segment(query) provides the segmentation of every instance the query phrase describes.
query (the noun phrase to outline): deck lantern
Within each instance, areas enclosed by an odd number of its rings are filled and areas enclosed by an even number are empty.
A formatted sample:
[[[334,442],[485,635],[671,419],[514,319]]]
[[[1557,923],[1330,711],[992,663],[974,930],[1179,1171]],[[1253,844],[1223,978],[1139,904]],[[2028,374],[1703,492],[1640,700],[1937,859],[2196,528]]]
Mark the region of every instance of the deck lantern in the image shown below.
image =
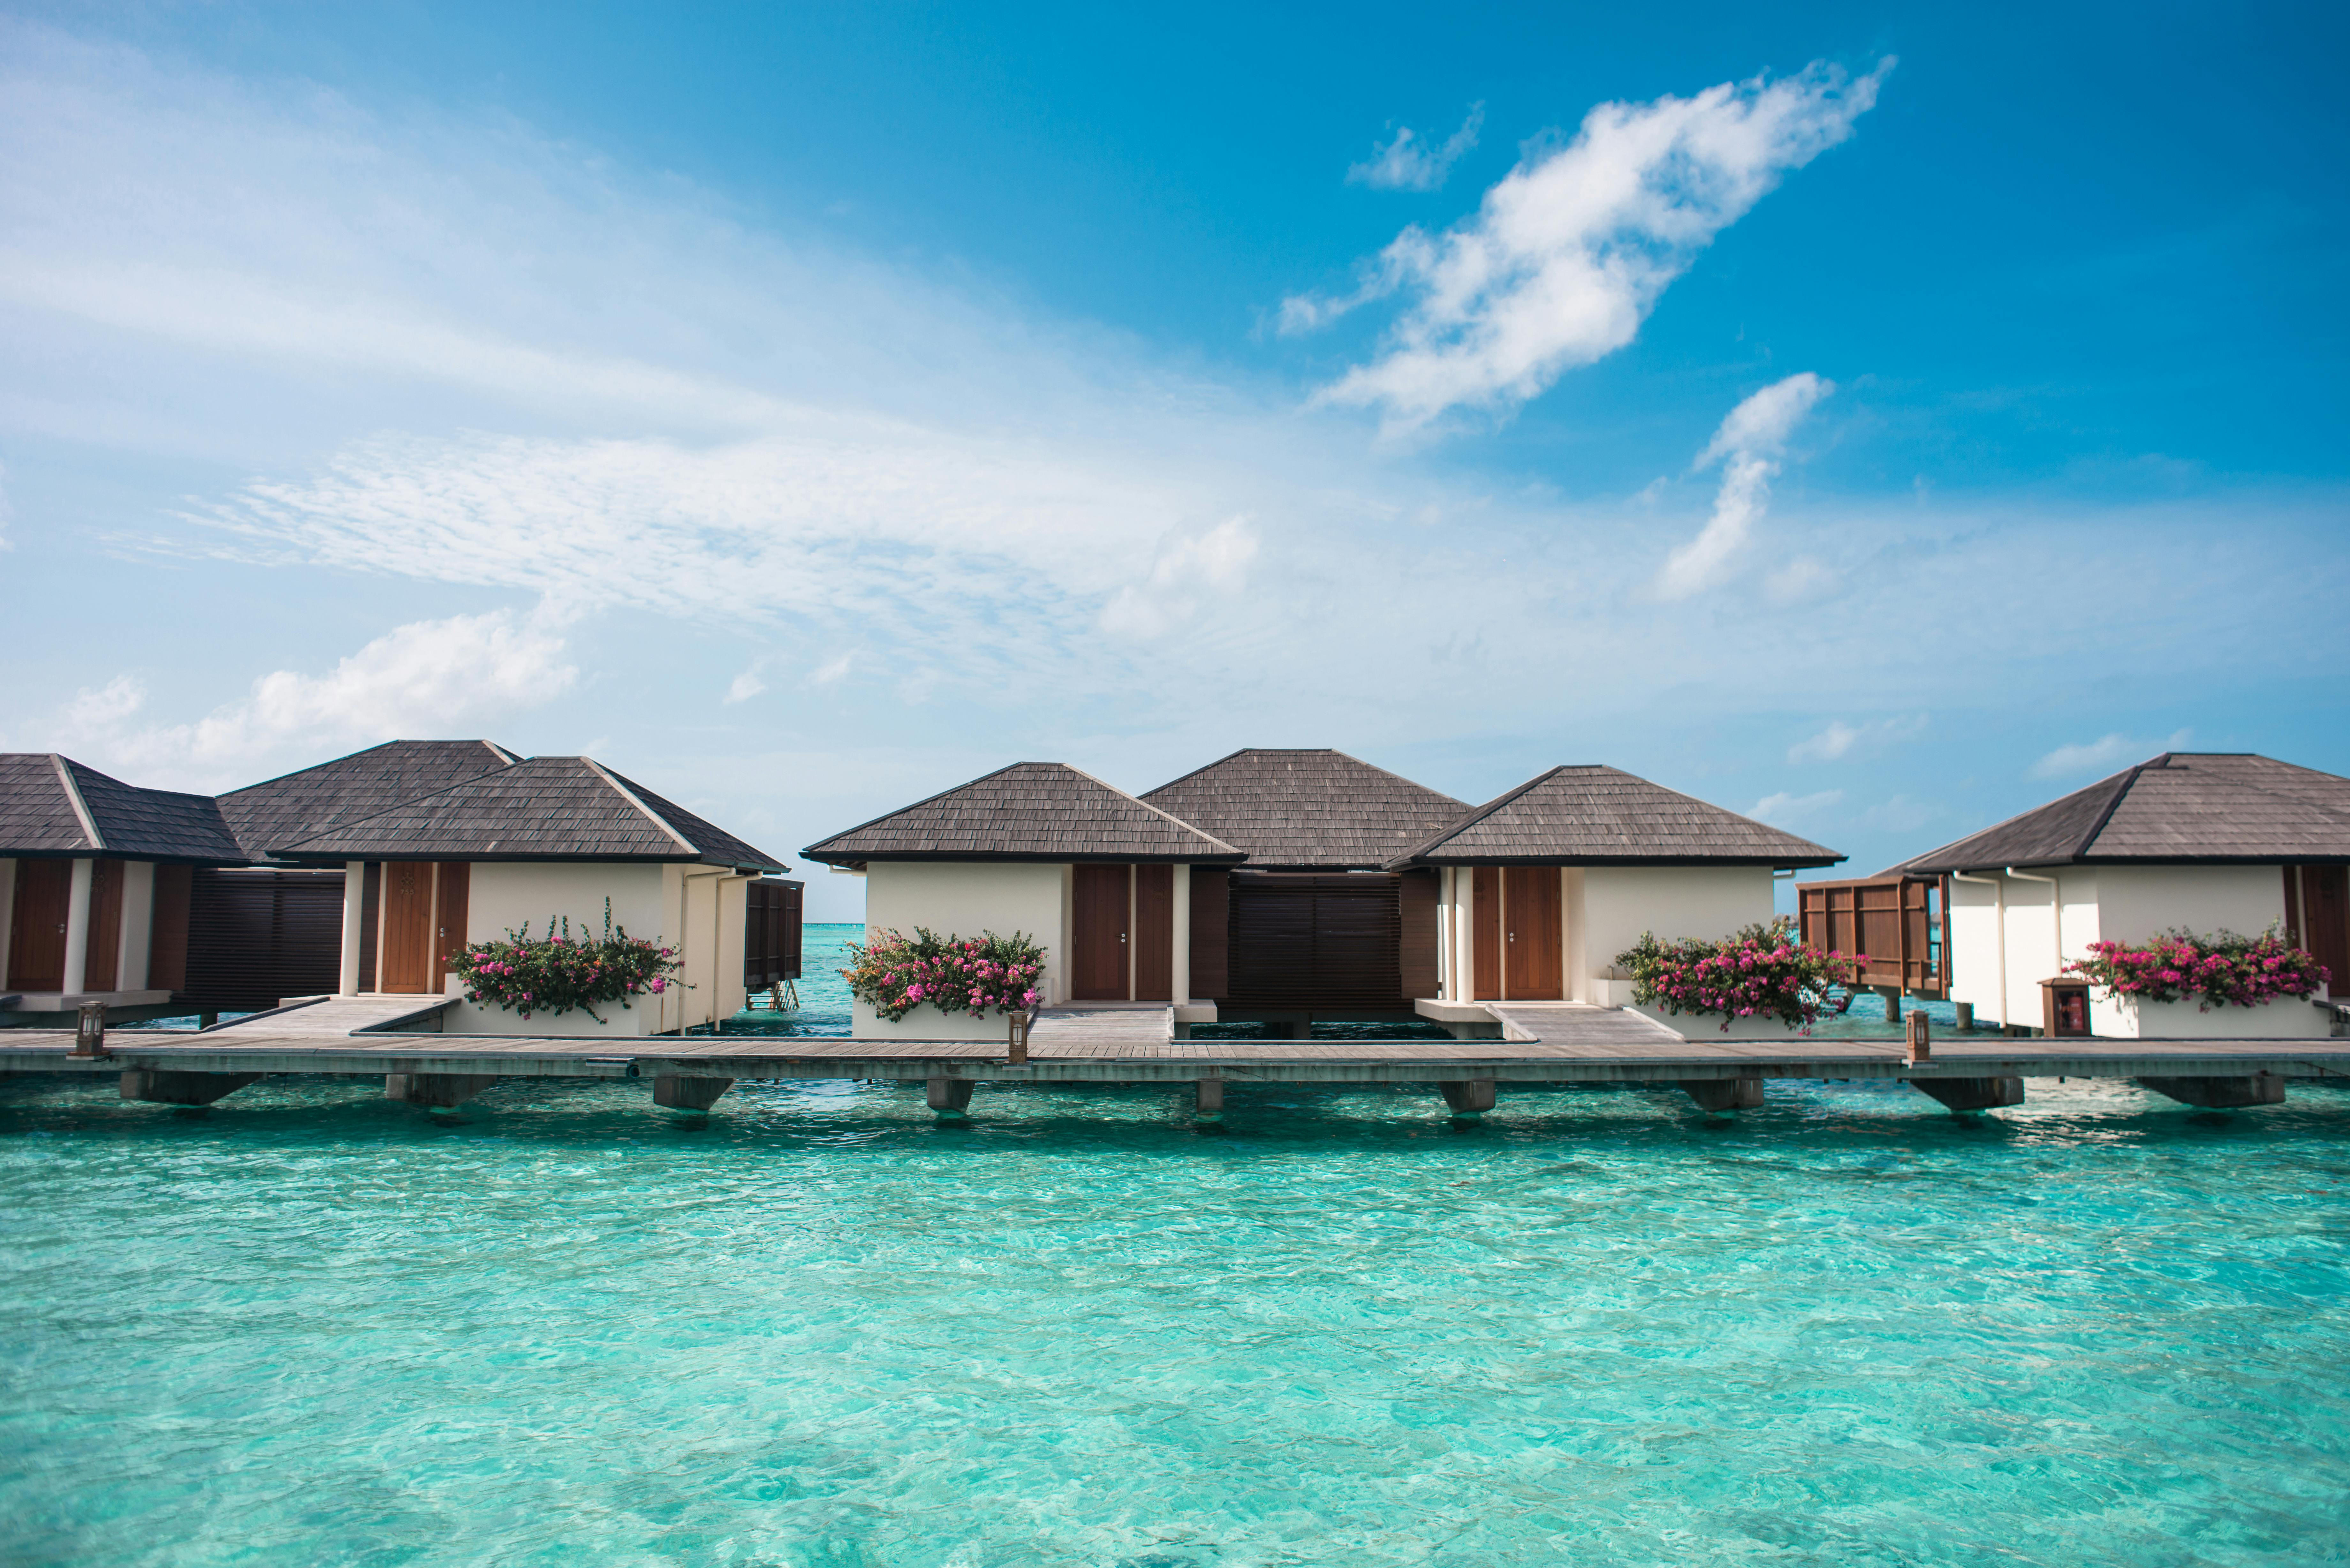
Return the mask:
[[[1908,1062],[1912,1065],[1930,1061],[1930,1019],[1922,1009],[1909,1012],[1906,1019],[1906,1039]]]
[[[107,1054],[104,1045],[106,1002],[94,1001],[80,1002],[78,1013],[75,1041],[71,1054],[80,1057],[96,1057]]]
[[[2083,980],[2063,977],[2042,981],[2044,1035],[2053,1038],[2084,1038],[2091,1035],[2089,1021],[2089,983]]]
[[[1007,1014],[1008,1033],[1007,1064],[1025,1064],[1028,1059],[1028,1036],[1031,1014],[1024,1011],[1014,1010]]]

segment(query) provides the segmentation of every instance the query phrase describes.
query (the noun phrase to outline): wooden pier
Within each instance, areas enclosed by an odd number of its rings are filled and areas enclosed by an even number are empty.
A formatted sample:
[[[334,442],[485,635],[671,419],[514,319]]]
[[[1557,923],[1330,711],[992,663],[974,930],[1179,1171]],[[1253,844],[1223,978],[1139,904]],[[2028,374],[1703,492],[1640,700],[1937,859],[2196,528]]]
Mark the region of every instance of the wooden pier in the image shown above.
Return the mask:
[[[2141,1041],[1947,1035],[1932,1040],[1929,1059],[1912,1061],[1902,1041],[1812,1039],[1728,1040],[1697,1028],[1686,1036],[1637,1012],[1569,1004],[1491,1006],[1487,1037],[1440,1041],[1217,1041],[1178,1038],[1171,1008],[1143,1006],[1050,1010],[1035,1019],[1024,1064],[1008,1062],[1003,1043],[724,1035],[640,1038],[452,1035],[437,1032],[445,1001],[327,999],[192,1033],[109,1031],[103,1055],[76,1054],[71,1033],[28,1030],[0,1032],[0,1075],[116,1074],[123,1098],[178,1106],[206,1105],[267,1075],[383,1075],[390,1098],[448,1108],[504,1078],[649,1078],[657,1106],[704,1111],[740,1078],[922,1081],[942,1116],[962,1114],[975,1085],[990,1083],[1189,1083],[1198,1085],[1202,1114],[1219,1114],[1229,1085],[1421,1083],[1438,1090],[1459,1116],[1490,1110],[1497,1084],[1677,1084],[1708,1111],[1759,1106],[1764,1079],[1899,1079],[1960,1112],[2021,1103],[2024,1077],[2131,1078],[2184,1103],[2220,1109],[2280,1103],[2293,1081],[2350,1084],[2350,1041]]]

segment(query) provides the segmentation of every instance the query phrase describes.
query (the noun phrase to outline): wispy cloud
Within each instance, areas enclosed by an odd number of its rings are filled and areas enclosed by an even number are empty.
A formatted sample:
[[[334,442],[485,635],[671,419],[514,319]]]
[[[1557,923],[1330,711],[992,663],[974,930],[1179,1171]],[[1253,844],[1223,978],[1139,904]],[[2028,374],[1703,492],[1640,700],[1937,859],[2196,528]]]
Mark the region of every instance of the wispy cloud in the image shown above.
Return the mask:
[[[764,692],[767,687],[761,672],[764,660],[754,662],[735,676],[730,684],[723,701],[730,705],[745,701]]]
[[[1203,594],[1233,592],[1241,587],[1258,549],[1258,539],[1245,516],[1226,519],[1201,536],[1175,540],[1160,551],[1146,581],[1122,588],[1101,613],[1100,623],[1106,630],[1136,638],[1157,637],[1196,614]]]
[[[1539,394],[1565,372],[1629,344],[1659,295],[1721,230],[1737,221],[1785,175],[1851,135],[1854,119],[1872,107],[1893,58],[1856,80],[1822,62],[1792,78],[1718,85],[1688,99],[1668,96],[1645,104],[1607,103],[1592,109],[1566,147],[1534,151],[1486,194],[1476,215],[1441,234],[1409,227],[1387,247],[1356,292],[1336,297],[1301,296],[1284,303],[1283,328],[1305,330],[1374,300],[1406,292],[1414,296],[1377,359],[1351,370],[1320,395],[1330,402],[1378,408],[1389,430],[1416,430],[1454,408],[1509,409]]]
[[[1745,814],[1754,819],[1782,827],[1791,827],[1841,803],[1846,793],[1838,788],[1808,794],[1775,793],[1757,801]]]
[[[1434,146],[1409,127],[1399,128],[1391,140],[1377,148],[1371,160],[1349,167],[1347,182],[1378,188],[1428,192],[1440,188],[1460,158],[1475,146],[1483,119],[1483,105],[1472,105],[1461,126],[1440,145]]]
[[[321,674],[280,670],[256,679],[247,695],[189,724],[134,725],[145,703],[145,685],[129,673],[74,698],[62,718],[72,742],[111,764],[137,768],[142,782],[214,789],[250,782],[262,763],[286,753],[312,758],[323,748],[406,737],[442,736],[539,706],[567,693],[578,673],[566,657],[565,640],[544,620],[501,611],[407,624],[376,639]]]
[[[1698,537],[1673,550],[1659,576],[1656,591],[1666,599],[1685,598],[1724,581],[1734,557],[1768,506],[1770,481],[1779,472],[1779,460],[1795,426],[1834,389],[1834,384],[1808,371],[1789,377],[1746,398],[1728,416],[1695,464],[1700,470],[1720,462],[1725,469],[1711,518]]]
[[[2033,778],[2056,779],[2116,771],[2123,766],[2146,760],[2160,752],[2182,750],[2192,741],[2192,730],[2183,728],[2173,732],[2166,741],[2148,741],[2113,732],[2094,741],[2062,745],[2042,756],[2029,770]]]
[[[1791,763],[1823,763],[1842,760],[1865,742],[1871,746],[1890,741],[1906,739],[1922,732],[1929,722],[1925,714],[1898,716],[1856,725],[1832,719],[1825,728],[1789,747],[1786,759]]]

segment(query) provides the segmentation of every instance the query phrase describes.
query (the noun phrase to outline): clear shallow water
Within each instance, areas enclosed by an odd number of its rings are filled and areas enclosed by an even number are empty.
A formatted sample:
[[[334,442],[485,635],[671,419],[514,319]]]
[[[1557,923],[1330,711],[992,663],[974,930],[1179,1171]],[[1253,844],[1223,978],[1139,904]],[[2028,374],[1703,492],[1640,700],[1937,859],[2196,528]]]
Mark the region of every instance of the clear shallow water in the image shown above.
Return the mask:
[[[1454,1131],[1428,1091],[1232,1089],[1226,1131],[1194,1128],[1176,1091],[981,1089],[968,1127],[934,1127],[917,1089],[743,1085],[699,1124],[656,1114],[641,1084],[502,1085],[449,1122],[382,1101],[376,1082],[275,1080],[193,1115],[119,1102],[108,1091],[0,1087],[0,1561],[86,1564],[419,1563],[2310,1563],[2350,1557],[2350,1093],[2299,1090],[2282,1109],[2210,1118],[2119,1085],[2034,1081],[2027,1107],[1969,1124],[1897,1087],[1773,1084],[1762,1112],[1713,1123],[1662,1092],[1508,1092],[1483,1127]]]

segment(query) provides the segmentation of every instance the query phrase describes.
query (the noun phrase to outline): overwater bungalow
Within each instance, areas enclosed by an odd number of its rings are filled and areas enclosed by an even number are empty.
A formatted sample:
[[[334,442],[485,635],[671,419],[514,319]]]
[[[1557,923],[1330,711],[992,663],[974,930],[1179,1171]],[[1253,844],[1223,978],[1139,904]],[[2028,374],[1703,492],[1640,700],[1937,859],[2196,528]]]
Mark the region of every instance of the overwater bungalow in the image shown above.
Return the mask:
[[[450,961],[464,946],[567,919],[575,934],[599,935],[608,900],[614,924],[678,950],[679,983],[632,1007],[532,1015],[456,1001],[442,1010],[442,1028],[479,1033],[660,1033],[714,1022],[740,1011],[748,994],[799,976],[800,884],[776,876],[789,867],[706,821],[586,757],[525,758],[486,741],[392,742],[214,798],[135,789],[60,758],[0,758],[0,823],[16,864],[0,863],[10,898],[0,916],[12,976],[57,984],[10,987],[21,999],[0,1021],[28,1023],[87,1000],[107,1001],[114,1022],[174,1013],[256,1011],[301,996],[447,998],[461,989]]]
[[[1608,767],[1557,767],[1478,808],[1336,751],[1245,749],[1137,798],[1063,763],[1019,763],[809,846],[805,857],[866,877],[868,933],[927,928],[942,936],[1023,930],[1045,947],[1045,1005],[1160,1002],[1174,1006],[1177,1023],[1261,1022],[1304,1030],[1315,1021],[1492,1021],[1475,1003],[1490,1001],[1627,1002],[1630,987],[1607,972],[1612,957],[1648,929],[1676,937],[1719,937],[1772,915],[1774,875],[1840,861],[1837,852]],[[893,1023],[859,1005],[855,1028],[870,1037],[997,1037],[1001,1020],[942,1017],[926,1007]]]
[[[0,1023],[36,1026],[68,1020],[84,1002],[103,1002],[119,1020],[167,1016],[188,982],[192,882],[199,869],[241,865],[247,857],[210,796],[137,788],[57,753],[0,753],[0,951],[6,962],[0,987]]]
[[[2167,753],[1898,865],[1878,880],[1940,878],[1947,912],[1950,995],[1985,1023],[2045,1030],[2054,1001],[2046,987],[2098,941],[2143,942],[2174,929],[2256,935],[2272,927],[2330,970],[2334,997],[2350,993],[2350,779],[2252,753]],[[2322,1037],[2333,1030],[2333,1010],[2276,1001],[2252,1010],[2229,1006],[2204,1011],[2194,1002],[2139,1004],[2095,990],[2088,994],[2088,1032],[2119,1037]]]

